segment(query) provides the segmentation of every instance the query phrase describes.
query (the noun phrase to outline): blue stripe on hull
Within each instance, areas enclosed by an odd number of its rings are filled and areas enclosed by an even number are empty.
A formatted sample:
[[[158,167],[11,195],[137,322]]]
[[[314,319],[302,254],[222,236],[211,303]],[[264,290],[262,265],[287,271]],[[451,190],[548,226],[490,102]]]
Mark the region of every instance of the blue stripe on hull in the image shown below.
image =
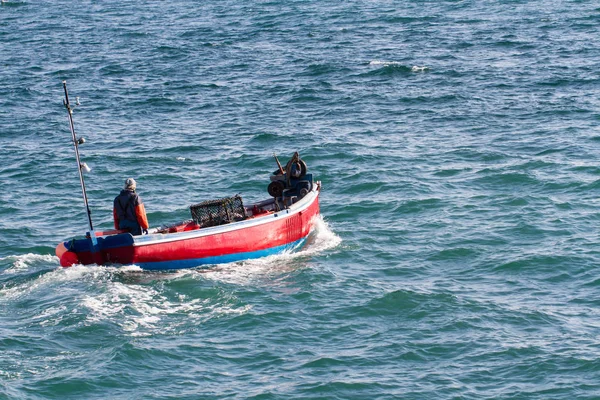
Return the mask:
[[[230,254],[219,256],[192,259],[188,259],[168,261],[147,263],[135,263],[145,270],[167,270],[193,268],[204,265],[224,264],[244,260],[264,257],[281,253],[286,250],[290,250],[301,247],[306,240],[306,237],[297,241],[280,246],[270,248],[258,251]]]

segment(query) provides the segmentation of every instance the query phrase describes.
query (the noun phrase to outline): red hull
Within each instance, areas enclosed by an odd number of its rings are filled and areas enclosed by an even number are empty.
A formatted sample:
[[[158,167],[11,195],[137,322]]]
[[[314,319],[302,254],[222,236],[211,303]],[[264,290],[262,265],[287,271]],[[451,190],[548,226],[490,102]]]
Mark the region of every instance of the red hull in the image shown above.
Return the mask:
[[[65,267],[76,263],[85,264],[134,264],[146,269],[166,269],[187,268],[204,264],[213,264],[263,256],[276,253],[299,244],[308,236],[313,226],[314,220],[319,213],[319,185],[315,185],[315,189],[288,209],[261,215],[242,221],[220,226],[173,233],[155,234],[133,237],[127,233],[99,238],[99,251],[91,252],[91,244],[87,250],[73,252],[68,250],[68,242],[57,246],[57,255]],[[117,242],[116,238],[129,238],[129,243]]]

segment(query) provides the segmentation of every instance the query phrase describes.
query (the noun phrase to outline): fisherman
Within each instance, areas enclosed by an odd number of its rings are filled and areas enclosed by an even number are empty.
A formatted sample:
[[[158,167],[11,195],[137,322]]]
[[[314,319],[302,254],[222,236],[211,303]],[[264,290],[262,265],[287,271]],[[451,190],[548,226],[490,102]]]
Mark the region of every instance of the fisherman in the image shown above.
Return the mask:
[[[114,200],[113,216],[115,229],[121,229],[126,230],[135,235],[140,235],[147,232],[149,226],[143,202],[136,192],[136,181],[132,178],[126,179],[124,188]]]

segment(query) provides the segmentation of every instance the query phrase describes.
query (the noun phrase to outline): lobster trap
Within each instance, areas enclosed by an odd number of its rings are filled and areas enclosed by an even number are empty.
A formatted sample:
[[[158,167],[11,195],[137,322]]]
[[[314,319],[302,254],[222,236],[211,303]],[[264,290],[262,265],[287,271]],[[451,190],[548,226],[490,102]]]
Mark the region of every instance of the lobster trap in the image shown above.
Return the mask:
[[[246,219],[247,217],[241,196],[237,195],[236,196],[214,200],[210,200],[189,206],[192,215],[192,219],[201,227],[212,227]]]

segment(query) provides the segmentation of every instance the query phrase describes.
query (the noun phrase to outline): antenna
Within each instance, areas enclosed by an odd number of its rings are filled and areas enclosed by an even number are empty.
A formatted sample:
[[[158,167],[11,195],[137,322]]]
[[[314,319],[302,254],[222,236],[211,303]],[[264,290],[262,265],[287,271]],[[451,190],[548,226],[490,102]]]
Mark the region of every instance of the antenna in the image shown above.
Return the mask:
[[[89,234],[95,246],[96,244],[96,240],[91,217],[91,212],[89,206],[84,179],[83,172],[89,172],[90,169],[86,163],[81,163],[79,151],[79,145],[85,143],[85,139],[82,137],[78,139],[76,135],[72,116],[73,110],[70,105],[66,81],[63,81],[63,85],[65,96],[63,103],[68,111],[69,120],[73,143],[75,150],[77,164],[84,202],[90,231]],[[79,99],[77,96],[76,100],[76,104],[79,104]]]

